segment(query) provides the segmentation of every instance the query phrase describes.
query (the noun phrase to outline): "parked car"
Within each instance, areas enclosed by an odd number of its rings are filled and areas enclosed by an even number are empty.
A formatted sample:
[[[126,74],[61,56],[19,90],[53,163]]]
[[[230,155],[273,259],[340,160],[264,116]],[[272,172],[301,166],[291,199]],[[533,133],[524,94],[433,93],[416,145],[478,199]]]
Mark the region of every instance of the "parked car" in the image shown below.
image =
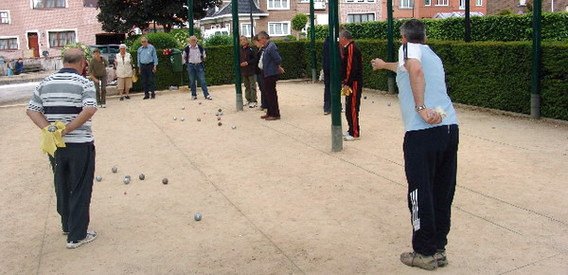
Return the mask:
[[[91,51],[97,48],[100,50],[102,56],[109,61],[109,66],[113,66],[114,60],[117,53],[119,53],[119,44],[108,44],[106,45],[91,45],[88,47],[92,50]]]

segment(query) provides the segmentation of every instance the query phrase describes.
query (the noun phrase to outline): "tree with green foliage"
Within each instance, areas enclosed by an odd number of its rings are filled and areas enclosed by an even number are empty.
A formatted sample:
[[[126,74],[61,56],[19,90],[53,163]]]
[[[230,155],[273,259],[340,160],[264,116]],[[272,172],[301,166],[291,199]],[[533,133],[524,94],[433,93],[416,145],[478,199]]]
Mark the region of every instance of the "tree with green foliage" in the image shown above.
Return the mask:
[[[150,23],[155,23],[163,26],[165,32],[169,32],[174,26],[182,26],[188,21],[188,13],[187,0],[123,0],[119,1],[113,0],[98,0],[98,7],[101,11],[97,16],[98,21],[102,23],[103,30],[109,32],[127,33],[134,27],[138,27],[142,29],[147,28]],[[204,18],[206,9],[221,5],[222,0],[189,0],[193,1],[194,15],[194,19]]]
[[[291,19],[292,29],[296,31],[297,33],[297,38],[300,39],[300,32],[306,25],[308,21],[308,17],[307,15],[302,13],[298,13]]]

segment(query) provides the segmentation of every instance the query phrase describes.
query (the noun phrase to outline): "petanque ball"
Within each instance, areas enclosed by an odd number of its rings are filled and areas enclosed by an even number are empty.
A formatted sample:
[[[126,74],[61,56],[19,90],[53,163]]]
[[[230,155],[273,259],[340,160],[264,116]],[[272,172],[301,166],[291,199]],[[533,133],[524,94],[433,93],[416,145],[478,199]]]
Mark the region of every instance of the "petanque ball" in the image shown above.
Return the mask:
[[[139,177],[140,180],[144,180],[145,179],[145,175],[144,174],[140,174]]]
[[[131,178],[129,177],[125,177],[123,180],[123,181],[125,184],[129,184],[131,180]]]
[[[115,166],[113,166],[111,170],[112,170],[113,173],[116,173],[118,170],[119,169]]]
[[[222,111],[222,109],[218,109],[218,112],[221,113]]]
[[[96,179],[99,183],[102,179],[102,176],[98,175],[97,177],[96,175]]]
[[[364,96],[364,99],[367,99],[367,96]]]
[[[182,110],[186,110],[184,109],[187,107],[183,106],[181,108]]]
[[[180,120],[183,121],[186,119],[183,117],[181,117]]]
[[[388,101],[387,106],[391,106],[391,102],[389,102]]]
[[[164,185],[168,184],[168,179],[167,178],[163,178],[162,181],[162,182]]]
[[[173,120],[177,120],[177,116],[176,118],[174,115]]]
[[[201,122],[201,118],[197,118],[198,123],[200,120]]]
[[[202,215],[200,213],[196,213],[194,216],[195,221],[200,221],[202,219]]]
[[[222,123],[220,122],[218,122],[218,126],[222,126]]]

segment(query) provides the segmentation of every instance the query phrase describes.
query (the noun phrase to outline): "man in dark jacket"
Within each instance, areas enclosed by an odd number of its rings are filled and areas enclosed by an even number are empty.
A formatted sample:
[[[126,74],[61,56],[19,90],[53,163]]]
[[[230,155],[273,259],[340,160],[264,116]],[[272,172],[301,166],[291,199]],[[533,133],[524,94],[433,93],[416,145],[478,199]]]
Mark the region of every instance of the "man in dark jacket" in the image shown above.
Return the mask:
[[[362,89],[362,82],[363,78],[362,73],[362,57],[360,49],[353,41],[352,35],[349,31],[345,30],[340,33],[339,42],[343,52],[341,65],[342,89],[350,89],[352,92],[345,97],[345,113],[349,128],[348,132],[344,136],[344,140],[348,141],[352,141],[359,138],[360,136],[359,113]]]
[[[255,72],[255,54],[253,50],[250,46],[247,37],[241,35],[240,40],[241,49],[240,47],[240,62],[242,79],[244,83],[245,87],[245,97],[248,103],[249,108],[255,108],[257,105],[256,77]]]
[[[267,114],[261,117],[262,119],[269,120],[280,120],[280,113],[276,88],[276,83],[280,74],[284,73],[284,70],[281,66],[282,59],[274,42],[270,41],[270,36],[264,31],[260,31],[255,37],[263,46],[263,53],[260,58],[258,66],[262,69],[264,92],[266,97],[267,109]]]

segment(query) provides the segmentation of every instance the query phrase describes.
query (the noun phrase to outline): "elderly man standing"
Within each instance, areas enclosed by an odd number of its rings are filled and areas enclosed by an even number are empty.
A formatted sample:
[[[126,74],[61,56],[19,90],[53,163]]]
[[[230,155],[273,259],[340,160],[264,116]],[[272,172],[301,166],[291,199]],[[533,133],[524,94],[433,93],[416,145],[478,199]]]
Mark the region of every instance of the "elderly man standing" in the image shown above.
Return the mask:
[[[94,81],[95,85],[96,93],[97,104],[102,108],[106,108],[106,96],[107,76],[106,67],[108,66],[108,62],[105,58],[101,56],[101,52],[97,47],[93,51],[94,56],[89,63],[89,69],[88,73],[90,79]]]
[[[425,42],[426,34],[424,23],[414,18],[401,25],[402,45],[399,50],[399,61],[386,63],[381,58],[372,60],[374,70],[387,69],[397,73],[396,81],[399,88],[399,99],[406,132],[403,145],[405,168],[408,185],[408,202],[413,230],[412,243],[413,251],[401,254],[400,259],[404,264],[430,270],[448,265],[446,254],[447,236],[450,230],[451,207],[455,192],[457,168],[457,155],[459,135],[457,116],[450,98],[447,93],[444,68],[441,60]]]
[[[208,90],[207,85],[205,78],[205,67],[204,62],[206,58],[206,53],[203,47],[197,44],[198,40],[195,36],[192,36],[188,39],[189,45],[185,47],[182,56],[184,62],[189,75],[190,87],[193,101],[197,99],[197,94],[196,79],[199,80],[200,84],[204,97],[208,100],[213,100]]]
[[[145,100],[151,97],[153,100],[155,97],[155,83],[154,74],[156,73],[158,64],[158,60],[155,48],[149,44],[147,37],[142,37],[141,40],[142,46],[139,47],[137,51],[137,65],[139,69],[141,76],[145,95],[143,99]]]
[[[245,96],[248,103],[249,108],[255,108],[257,105],[256,76],[255,67],[256,64],[255,59],[256,59],[255,54],[252,48],[249,44],[247,37],[241,35],[240,40],[240,64],[242,77],[245,87]]]
[[[282,59],[274,42],[270,41],[270,37],[265,31],[261,31],[253,38],[261,43],[263,46],[262,54],[259,61],[258,66],[262,71],[263,81],[263,87],[267,105],[267,114],[260,117],[263,119],[268,120],[280,120],[280,113],[277,93],[276,88],[276,83],[280,74],[284,73],[284,70],[281,66]]]
[[[360,132],[359,115],[363,81],[362,57],[360,48],[354,43],[352,35],[349,31],[345,30],[340,32],[339,43],[342,49],[341,71],[342,79],[342,88],[350,90],[352,92],[345,96],[345,113],[349,128],[347,133],[345,133],[344,138],[345,141],[352,141],[360,138]]]
[[[44,136],[63,137],[64,145],[59,144],[57,149],[52,141],[52,150],[47,150],[54,175],[54,183],[57,200],[57,210],[61,217],[62,229],[63,234],[67,236],[66,248],[73,249],[95,240],[97,233],[93,231],[87,231],[90,220],[89,210],[91,199],[95,166],[95,151],[94,140],[91,129],[91,118],[96,111],[95,90],[92,82],[80,75],[80,71],[84,68],[85,60],[83,51],[77,47],[65,51],[63,58],[64,68],[58,72],[44,79],[37,87],[29,103],[26,112],[31,119],[43,132]]]

